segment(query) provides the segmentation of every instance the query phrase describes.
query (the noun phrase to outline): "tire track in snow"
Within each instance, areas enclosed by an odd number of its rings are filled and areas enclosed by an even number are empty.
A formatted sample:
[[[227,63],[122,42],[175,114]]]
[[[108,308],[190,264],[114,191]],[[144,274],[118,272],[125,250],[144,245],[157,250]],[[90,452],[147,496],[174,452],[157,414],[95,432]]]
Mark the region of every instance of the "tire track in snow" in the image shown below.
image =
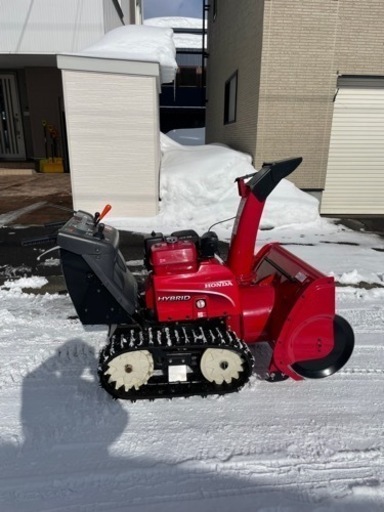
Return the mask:
[[[0,390],[10,386],[19,386],[28,375],[33,377],[33,373],[38,367],[39,371],[39,375],[51,373],[53,371],[63,371],[70,376],[71,372],[76,372],[76,366],[86,367],[93,365],[96,371],[96,358],[104,342],[91,346],[81,340],[74,340],[58,348],[50,346],[45,348],[39,347],[33,357],[27,355],[24,360],[17,359],[17,367],[12,360],[9,363],[3,362],[0,377]]]
[[[383,360],[384,340],[384,308],[376,302],[354,300],[348,308],[348,301],[342,302],[340,307],[337,309],[337,313],[344,317],[351,325],[355,334],[355,346],[350,360],[335,376],[335,378],[340,377],[368,376],[370,375],[380,377],[384,374]]]
[[[363,376],[364,375],[382,375],[384,374],[384,370],[380,369],[374,369],[368,368],[370,369],[354,368],[350,368],[346,367],[339,371],[338,374],[343,375],[343,374]]]
[[[384,308],[376,306],[372,307],[366,306],[367,307],[353,308],[338,308],[337,313],[346,318],[347,321],[351,323],[355,333],[362,333],[367,334],[384,333]]]
[[[105,495],[97,499],[99,485],[109,489],[110,497],[118,492],[121,500],[123,496],[131,506],[139,506],[164,503],[183,503],[202,499],[212,499],[236,497],[246,494],[257,495],[268,493],[269,497],[292,494],[298,502],[311,504],[353,495],[353,488],[374,488],[377,492],[383,489],[380,479],[383,475],[382,461],[369,453],[363,453],[358,460],[354,460],[355,454],[342,460],[337,459],[329,462],[283,460],[243,460],[239,462],[219,462],[210,461],[203,463],[191,462],[172,465],[160,464],[156,467],[137,469],[133,471],[121,469],[116,479],[115,471],[105,468],[89,473],[74,470],[73,474],[55,475],[52,479],[54,485],[50,485],[51,476],[32,477],[21,489],[17,479],[7,481],[7,489],[0,494],[2,503],[23,503],[32,500],[44,501],[49,506],[50,499],[57,504],[57,500],[64,500],[74,493],[80,492],[92,495],[95,501],[89,510],[107,510],[116,503],[105,499]],[[71,506],[63,505],[63,510],[71,510]],[[146,487],[146,493],[142,492],[142,487]]]

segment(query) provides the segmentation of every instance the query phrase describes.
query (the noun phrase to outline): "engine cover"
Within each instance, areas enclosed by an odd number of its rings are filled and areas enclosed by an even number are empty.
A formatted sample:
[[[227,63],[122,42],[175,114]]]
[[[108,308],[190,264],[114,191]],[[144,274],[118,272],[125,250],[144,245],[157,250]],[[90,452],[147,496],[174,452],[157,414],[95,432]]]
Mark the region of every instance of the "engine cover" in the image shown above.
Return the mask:
[[[238,286],[230,270],[215,259],[199,262],[197,270],[182,273],[166,274],[152,274],[147,282],[146,295],[146,304],[148,309],[155,310],[158,321],[186,321],[207,318],[227,317],[240,314],[240,303]]]
[[[175,237],[167,237],[164,242],[154,244],[151,248],[150,262],[155,275],[162,275],[179,274],[196,272],[197,268],[197,250],[194,242],[187,240],[179,240]]]

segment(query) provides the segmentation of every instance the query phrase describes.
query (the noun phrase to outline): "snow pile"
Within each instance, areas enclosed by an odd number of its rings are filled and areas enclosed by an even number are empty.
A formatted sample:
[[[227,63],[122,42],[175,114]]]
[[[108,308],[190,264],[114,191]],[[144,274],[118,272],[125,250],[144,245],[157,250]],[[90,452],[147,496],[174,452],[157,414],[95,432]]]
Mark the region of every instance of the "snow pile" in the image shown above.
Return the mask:
[[[239,199],[235,182],[236,177],[255,172],[250,156],[218,144],[195,146],[184,146],[162,134],[161,139],[162,158],[160,195],[162,200],[160,204],[160,213],[155,218],[138,218],[110,219],[110,223],[121,229],[145,232],[160,231],[168,233],[178,229],[194,229],[201,234],[207,230],[212,224],[236,216]],[[267,229],[297,223],[301,225],[319,221],[318,200],[299,190],[290,182],[283,180],[267,200],[265,211],[260,227]],[[222,239],[230,239],[233,219],[216,226],[215,230]]]
[[[4,308],[0,308],[0,322],[3,327],[8,326],[8,325],[13,327],[11,328],[14,328],[15,320],[15,316],[11,312]]]
[[[161,70],[161,83],[168,83],[174,80],[177,69],[177,64],[175,58],[175,46],[173,40],[173,33],[172,29],[139,25],[127,25],[115,29],[107,33],[101,40],[89,47],[81,51],[78,55],[96,57],[151,62],[159,62]]]
[[[176,129],[169,131],[166,135],[174,141],[184,145],[205,145],[205,128],[191,128],[189,129]]]
[[[296,224],[303,225],[315,223],[321,223],[321,219],[319,213],[319,203],[317,199],[297,188],[294,184],[287,180],[282,180],[267,199],[261,226],[265,229],[271,229],[292,224]]]
[[[31,277],[26,277],[20,278],[16,280],[6,280],[1,288],[9,289],[18,291],[24,289],[34,289],[41,288],[49,282],[45,277],[39,276],[33,276]]]
[[[203,24],[203,20],[199,18],[180,17],[174,16],[172,17],[160,17],[145,19],[144,24],[148,26],[165,27],[183,29],[195,29],[202,30]],[[202,34],[174,33],[174,40],[176,48],[189,48],[202,49]]]
[[[341,284],[346,285],[357,285],[362,282],[372,284],[378,284],[382,286],[384,285],[384,274],[381,272],[366,272],[362,273],[356,269],[346,272],[344,272],[340,275],[331,273],[335,278],[335,280]]]

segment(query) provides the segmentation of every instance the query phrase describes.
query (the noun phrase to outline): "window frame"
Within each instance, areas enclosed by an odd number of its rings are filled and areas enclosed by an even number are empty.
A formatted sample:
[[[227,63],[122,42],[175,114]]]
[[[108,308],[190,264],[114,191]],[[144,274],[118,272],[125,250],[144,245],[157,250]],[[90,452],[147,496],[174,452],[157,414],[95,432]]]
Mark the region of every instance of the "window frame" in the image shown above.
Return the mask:
[[[238,70],[237,70],[226,80],[224,88],[224,125],[232,124],[236,122],[237,118],[237,107],[238,85]],[[231,105],[231,99],[235,103]],[[232,92],[232,86],[235,89]]]

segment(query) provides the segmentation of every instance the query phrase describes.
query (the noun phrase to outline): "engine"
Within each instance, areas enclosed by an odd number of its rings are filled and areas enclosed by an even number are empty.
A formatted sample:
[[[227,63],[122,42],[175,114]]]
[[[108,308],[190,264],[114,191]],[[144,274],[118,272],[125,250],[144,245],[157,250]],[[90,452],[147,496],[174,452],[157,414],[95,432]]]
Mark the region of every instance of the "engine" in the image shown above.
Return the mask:
[[[145,240],[145,259],[150,275],[147,281],[146,294],[146,307],[156,312],[157,320],[166,322],[182,321],[239,315],[239,291],[237,283],[232,273],[217,255],[218,249],[218,239],[215,233],[209,232],[200,237],[192,230],[174,232],[170,237],[165,237],[160,233],[155,233]]]

